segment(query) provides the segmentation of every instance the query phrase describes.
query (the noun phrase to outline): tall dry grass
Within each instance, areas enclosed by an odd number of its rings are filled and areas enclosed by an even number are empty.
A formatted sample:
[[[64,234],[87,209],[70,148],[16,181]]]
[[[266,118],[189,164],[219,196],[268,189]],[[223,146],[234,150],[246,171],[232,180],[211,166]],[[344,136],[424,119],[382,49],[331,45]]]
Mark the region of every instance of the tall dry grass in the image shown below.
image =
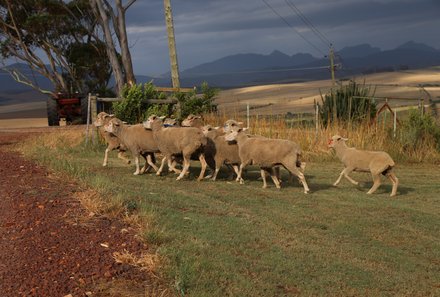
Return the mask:
[[[305,124],[302,120],[295,122],[286,120],[283,116],[255,116],[249,118],[249,129],[250,133],[271,138],[286,139],[297,142],[303,149],[305,159],[317,161],[324,161],[334,159],[332,152],[328,148],[327,144],[330,137],[337,134],[349,138],[348,145],[359,149],[372,150],[380,150],[387,151],[395,160],[409,162],[425,162],[440,163],[440,153],[436,148],[435,140],[432,138],[421,139],[419,143],[414,147],[410,148],[400,143],[398,136],[394,137],[392,123],[384,124],[371,124],[367,122],[353,124],[337,123],[327,127],[319,126],[317,130],[313,123]],[[215,126],[223,126],[224,122],[229,119],[234,119],[242,122],[245,127],[247,126],[247,117],[237,114],[233,115],[220,114],[222,115],[210,114],[204,116],[205,122]]]

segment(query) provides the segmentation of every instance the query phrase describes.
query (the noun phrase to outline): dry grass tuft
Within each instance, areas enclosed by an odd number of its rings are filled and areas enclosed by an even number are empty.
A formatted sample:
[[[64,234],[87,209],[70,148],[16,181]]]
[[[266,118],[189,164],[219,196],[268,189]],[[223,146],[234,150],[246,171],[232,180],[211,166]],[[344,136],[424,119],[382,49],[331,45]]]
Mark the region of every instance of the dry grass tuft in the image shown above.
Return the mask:
[[[126,250],[122,252],[114,252],[113,257],[116,263],[125,264],[131,265],[137,267],[143,271],[147,271],[154,274],[159,267],[160,262],[158,254],[141,254],[139,257],[133,254]]]

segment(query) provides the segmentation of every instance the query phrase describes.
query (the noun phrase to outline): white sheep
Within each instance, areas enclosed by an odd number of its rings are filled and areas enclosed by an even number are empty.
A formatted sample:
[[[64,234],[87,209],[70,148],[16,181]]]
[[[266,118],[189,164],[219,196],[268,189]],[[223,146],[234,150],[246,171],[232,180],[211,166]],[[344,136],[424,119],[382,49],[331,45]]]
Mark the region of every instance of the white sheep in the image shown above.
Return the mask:
[[[203,118],[201,115],[195,116],[197,115],[190,114],[181,122],[181,126],[184,127],[194,127],[199,128],[203,127]]]
[[[204,155],[203,148],[207,143],[207,139],[199,128],[187,127],[163,127],[162,123],[162,119],[152,114],[143,124],[145,129],[151,129],[155,140],[160,151],[164,156],[161,165],[156,174],[160,175],[163,169],[166,160],[168,160],[168,165],[170,166],[170,160],[172,160],[174,155],[183,155],[183,168],[177,179],[178,180],[182,179],[189,170],[191,155],[193,154],[197,154],[201,164],[201,171],[198,179],[199,181],[203,179],[207,164]]]
[[[298,157],[301,153],[298,145],[292,141],[279,139],[272,139],[261,137],[248,137],[242,128],[235,127],[231,129],[229,133],[226,134],[225,139],[228,141],[236,140],[238,145],[241,162],[238,176],[236,180],[242,184],[244,181],[242,177],[242,172],[245,167],[252,164],[260,166],[261,177],[263,178],[263,188],[267,187],[265,176],[266,172],[270,173],[271,177],[277,188],[280,188],[280,183],[276,175],[272,169],[273,167],[281,165],[292,174],[296,175],[299,179],[303,187],[306,194],[310,191],[304,175],[299,168],[298,163]]]
[[[211,180],[215,181],[219,171],[222,165],[225,164],[229,167],[231,166],[238,176],[238,166],[240,163],[240,158],[238,152],[238,147],[235,141],[231,142],[225,140],[225,134],[222,129],[214,128],[209,125],[206,125],[202,127],[203,134],[208,138],[208,142],[205,148],[205,156],[207,160],[210,158],[214,159],[215,166],[215,170]]]
[[[101,136],[104,140],[107,145],[104,156],[103,166],[107,166],[108,162],[108,155],[110,151],[118,149],[118,158],[122,159],[129,165],[131,161],[123,154],[127,149],[125,145],[121,143],[121,141],[113,134],[108,132],[104,129],[104,125],[108,123],[115,116],[109,114],[105,112],[100,112],[97,116],[93,126],[96,126]]]
[[[113,118],[104,126],[105,130],[117,136],[120,140],[131,152],[135,160],[136,172],[135,170],[134,175],[137,175],[147,170],[146,166],[147,164],[153,168],[157,172],[158,168],[154,163],[154,153],[160,152],[159,151],[158,147],[153,137],[153,132],[145,129],[142,124],[132,125],[127,125],[117,118]],[[139,155],[146,157],[146,163],[143,169],[140,171],[139,162]]]
[[[336,187],[344,176],[345,178],[355,185],[359,183],[348,176],[352,171],[365,172],[370,172],[373,179],[373,185],[367,194],[373,194],[381,184],[380,173],[388,177],[392,183],[393,187],[390,196],[396,196],[399,181],[393,171],[395,164],[394,162],[387,152],[379,151],[373,151],[359,150],[346,145],[347,138],[344,138],[338,135],[334,135],[329,141],[328,146],[334,149],[338,158],[341,160],[345,167],[334,184]]]
[[[228,133],[234,129],[237,129],[242,128],[243,122],[239,122],[235,120],[231,119],[230,119],[225,122],[225,123],[223,127],[223,131],[227,133]],[[264,185],[265,184],[266,184],[265,176],[270,174],[270,171],[274,170],[274,174],[275,174],[278,181],[280,183],[282,182],[281,177],[280,171],[280,167],[278,166],[274,166],[274,167],[269,170],[269,169],[266,170],[266,174],[262,177]],[[300,159],[300,155],[298,155],[297,158],[297,166],[299,170],[303,173],[304,173],[306,165],[306,162],[301,162]],[[247,137],[260,138],[264,138],[263,136],[246,134],[249,136]],[[289,181],[293,181],[293,176],[289,171]],[[301,152],[301,148],[298,144],[297,147],[298,152]],[[243,128],[244,132],[248,128]],[[292,142],[295,144],[297,143]]]

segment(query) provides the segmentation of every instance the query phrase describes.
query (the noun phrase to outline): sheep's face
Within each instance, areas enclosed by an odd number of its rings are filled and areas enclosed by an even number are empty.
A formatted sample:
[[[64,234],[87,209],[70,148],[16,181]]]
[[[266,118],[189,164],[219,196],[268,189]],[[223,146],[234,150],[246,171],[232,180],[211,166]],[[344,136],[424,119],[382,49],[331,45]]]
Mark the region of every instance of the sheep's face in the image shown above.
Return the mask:
[[[97,116],[97,118],[94,123],[94,124],[96,127],[100,127],[106,124],[110,119],[114,118],[114,115],[107,114],[106,112],[100,112]]]
[[[201,127],[203,119],[202,120],[202,116],[196,116],[191,114],[189,115],[188,115],[186,119],[183,120],[181,124],[182,124],[183,127]]]
[[[201,128],[201,129],[203,133],[205,136],[211,131],[213,131],[214,128],[210,125],[206,125]]]
[[[230,132],[227,132],[225,136],[225,140],[228,142],[235,141],[237,138],[239,134],[242,130],[240,127],[239,129],[228,131]]]
[[[151,115],[147,120],[143,122],[143,125],[145,129],[152,129],[154,124],[156,123],[160,123],[161,126],[163,122],[163,117],[159,117],[155,115]]]
[[[225,133],[227,133],[231,131],[235,131],[239,129],[240,129],[243,124],[243,122],[238,122],[234,120],[227,120],[223,128]]]
[[[163,124],[165,127],[174,126],[178,126],[178,123],[176,119],[170,118],[165,118],[164,122],[163,120]]]
[[[105,132],[106,131],[110,133],[117,133],[117,132],[122,124],[124,123],[118,119],[114,118],[104,125]]]
[[[330,148],[334,148],[337,144],[341,143],[345,143],[348,139],[343,137],[339,135],[335,135],[331,137],[328,142],[328,147]]]

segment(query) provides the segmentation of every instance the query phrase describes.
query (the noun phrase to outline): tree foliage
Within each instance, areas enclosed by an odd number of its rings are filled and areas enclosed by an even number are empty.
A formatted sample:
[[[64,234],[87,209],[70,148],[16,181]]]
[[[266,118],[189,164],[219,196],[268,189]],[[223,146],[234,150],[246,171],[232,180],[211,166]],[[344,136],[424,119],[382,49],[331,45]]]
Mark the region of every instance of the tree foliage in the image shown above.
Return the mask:
[[[74,91],[85,92],[100,90],[107,84],[110,77],[110,69],[108,59],[105,50],[105,44],[99,36],[97,24],[88,0],[75,0],[71,1],[55,0],[23,0],[19,1],[5,0],[0,0],[0,52],[3,59],[12,58],[18,61],[27,63],[32,70],[37,72],[50,80],[54,87],[54,91],[70,92]],[[8,71],[19,81],[29,85],[40,91],[50,93],[51,91],[43,90],[29,77],[15,69],[3,67]]]
[[[346,122],[350,119],[355,122],[374,117],[377,110],[377,103],[373,100],[365,98],[368,97],[373,97],[376,90],[365,85],[365,83],[359,84],[354,81],[350,81],[347,85],[341,85],[337,90],[332,90],[323,96],[321,94],[322,104],[318,104],[319,108],[320,116],[325,126],[326,126],[333,122],[335,101],[336,99],[336,110],[337,120],[341,122]],[[360,97],[366,97],[364,98],[358,98]]]

